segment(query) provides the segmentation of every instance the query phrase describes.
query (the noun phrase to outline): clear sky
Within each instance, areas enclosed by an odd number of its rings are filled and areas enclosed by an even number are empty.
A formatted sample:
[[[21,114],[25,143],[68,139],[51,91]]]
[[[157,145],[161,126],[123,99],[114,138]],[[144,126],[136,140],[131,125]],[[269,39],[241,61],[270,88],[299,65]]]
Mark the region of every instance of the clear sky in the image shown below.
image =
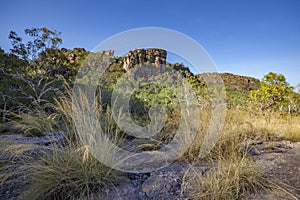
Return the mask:
[[[220,72],[229,72],[242,75],[252,76],[261,79],[267,72],[272,71],[284,74],[290,84],[294,86],[300,82],[300,0],[236,0],[176,1],[152,0],[148,1],[138,0],[112,0],[100,1],[76,0],[72,1],[12,0],[2,0],[0,5],[0,46],[8,52],[10,45],[7,37],[11,29],[22,35],[24,29],[44,26],[50,29],[56,29],[62,32],[63,46],[68,48],[81,47],[91,50],[102,41],[115,34],[129,29],[143,27],[163,27],[179,31],[193,38],[205,48],[217,65]]]

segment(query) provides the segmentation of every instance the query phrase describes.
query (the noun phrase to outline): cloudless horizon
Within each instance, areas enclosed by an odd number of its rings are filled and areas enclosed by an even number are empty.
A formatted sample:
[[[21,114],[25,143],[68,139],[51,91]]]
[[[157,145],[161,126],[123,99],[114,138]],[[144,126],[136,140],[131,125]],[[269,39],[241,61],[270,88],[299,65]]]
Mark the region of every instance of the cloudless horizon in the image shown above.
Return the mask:
[[[70,48],[81,47],[91,50],[104,40],[115,34],[134,28],[149,27],[162,27],[178,31],[187,35],[195,40],[204,47],[216,64],[219,72],[227,72],[261,79],[263,75],[271,71],[284,74],[291,85],[296,86],[300,81],[300,0],[268,0],[260,1],[256,0],[202,1],[165,1],[161,0],[143,1],[130,0],[106,1],[86,1],[82,0],[66,1],[11,0],[1,2],[0,14],[1,18],[0,36],[0,47],[8,52],[11,46],[7,36],[11,30],[16,31],[20,36],[24,36],[24,29],[35,27],[45,27],[60,31],[63,42],[62,47]]]

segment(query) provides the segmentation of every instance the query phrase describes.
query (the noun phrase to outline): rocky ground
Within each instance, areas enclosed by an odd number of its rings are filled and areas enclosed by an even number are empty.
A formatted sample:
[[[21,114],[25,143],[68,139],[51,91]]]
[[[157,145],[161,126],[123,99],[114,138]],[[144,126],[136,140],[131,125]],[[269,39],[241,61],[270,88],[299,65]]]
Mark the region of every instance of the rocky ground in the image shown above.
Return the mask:
[[[259,199],[270,200],[293,199],[300,199],[300,142],[294,143],[286,141],[274,142],[270,142],[254,141],[251,145],[251,153],[256,161],[262,166],[262,170],[270,176],[274,180],[276,184],[282,188],[281,192],[291,194],[289,195],[281,195],[277,196],[263,193],[258,196],[257,195],[253,195],[247,199]]]
[[[183,177],[192,176],[193,173],[201,173],[203,176],[212,167],[205,163],[199,163],[191,168],[189,164],[182,162],[176,162],[160,170],[154,172],[142,174],[128,174],[125,183],[113,189],[108,189],[105,195],[98,195],[98,199],[104,199],[109,200],[113,199],[120,200],[146,200],[150,199],[154,200],[167,199],[165,200],[182,199],[188,199],[188,192],[192,189],[189,182]],[[288,196],[276,196],[264,193],[257,195],[253,195],[243,199],[300,199],[300,170],[299,166],[300,160],[300,143],[283,142],[273,142],[251,141],[249,153],[254,157],[255,161],[260,163],[263,171],[276,180],[279,180],[276,183],[280,185],[286,193],[292,194]],[[6,148],[4,147],[23,145],[23,147],[27,145],[32,145],[35,147],[24,151],[19,155],[12,158],[11,153],[2,151],[0,158],[0,199],[22,199],[21,194],[29,187],[28,174],[32,173],[21,168],[24,162],[24,157],[36,160],[45,152],[50,149],[52,143],[57,142],[63,139],[57,136],[33,138],[25,137],[19,134],[14,135],[0,135],[1,150]],[[18,172],[14,176],[6,177],[10,172]]]
[[[24,164],[31,162],[37,161],[44,153],[49,153],[51,150],[51,145],[58,142],[62,142],[63,137],[56,135],[49,136],[43,137],[25,137],[20,134],[13,134],[11,135],[0,135],[0,199],[7,200],[22,199],[21,194],[28,188],[30,184],[29,179],[31,173],[28,169],[24,167]]]

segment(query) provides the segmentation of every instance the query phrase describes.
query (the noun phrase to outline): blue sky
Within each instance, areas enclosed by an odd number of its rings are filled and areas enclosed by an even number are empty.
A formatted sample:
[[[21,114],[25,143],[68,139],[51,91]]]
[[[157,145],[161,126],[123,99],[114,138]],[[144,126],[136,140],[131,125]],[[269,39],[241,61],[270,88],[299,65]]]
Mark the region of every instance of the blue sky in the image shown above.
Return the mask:
[[[29,0],[25,1],[21,0],[1,1],[0,14],[1,19],[0,34],[0,46],[7,51],[11,47],[7,37],[11,29],[22,35],[24,28],[39,27],[44,26],[51,29],[56,29],[62,32],[63,46],[68,48],[81,47],[91,50],[102,41],[115,34],[129,29],[143,27],[162,27],[172,29],[183,33],[193,38],[205,48],[217,65],[219,71],[262,78],[267,72],[272,71],[284,74],[290,84],[294,86],[300,82],[300,0],[255,0],[183,1],[170,1],[158,0],[144,1],[140,0],[106,1],[61,1],[55,0],[51,1]]]

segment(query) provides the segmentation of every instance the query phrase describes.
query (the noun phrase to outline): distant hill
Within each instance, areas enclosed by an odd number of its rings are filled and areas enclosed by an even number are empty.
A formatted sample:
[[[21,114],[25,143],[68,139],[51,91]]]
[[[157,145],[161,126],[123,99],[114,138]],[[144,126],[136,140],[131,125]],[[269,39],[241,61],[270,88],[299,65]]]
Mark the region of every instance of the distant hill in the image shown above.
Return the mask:
[[[147,64],[152,63],[155,68],[156,66],[157,71],[161,71],[163,66],[164,65],[172,67],[175,70],[179,72],[185,77],[196,81],[203,82],[203,74],[199,74],[195,75],[190,71],[188,67],[181,63],[170,63],[166,62],[167,54],[166,50],[160,49],[150,49],[144,50],[146,49],[136,49],[130,52],[123,57],[119,57],[115,63],[112,63],[112,69],[109,73],[116,73],[116,76],[110,74],[110,77],[115,77],[114,79],[118,77],[123,73],[127,72],[130,73],[130,69],[135,66],[143,64]],[[240,107],[247,106],[248,99],[250,91],[258,89],[260,86],[260,81],[256,78],[239,75],[237,75],[230,73],[218,73],[221,77],[223,79],[226,91],[227,101],[228,107]],[[69,50],[63,49],[62,50],[66,55],[69,61],[74,64],[78,62],[82,62],[83,58],[90,52],[88,52],[81,48],[74,48],[73,50]],[[114,52],[109,50],[109,52]]]
[[[238,75],[233,74],[229,73],[220,73],[222,79],[223,79],[226,90],[227,107],[230,108],[236,108],[234,107],[243,108],[247,108],[248,104],[250,91],[258,89],[260,86],[260,80],[256,79],[256,78]]]
[[[221,76],[227,89],[229,89],[235,91],[246,91],[255,90],[259,88],[260,86],[260,80],[256,79],[256,78],[244,76],[232,74],[230,73],[220,73]]]
[[[238,107],[241,108],[246,108],[248,104],[249,96],[251,90],[255,90],[259,88],[260,86],[260,81],[257,79],[250,77],[232,74],[230,73],[210,73],[213,74],[219,74],[223,80],[226,92],[227,106],[227,107],[232,108]],[[203,81],[203,78],[204,74],[198,74],[194,76],[196,76],[198,80]]]

